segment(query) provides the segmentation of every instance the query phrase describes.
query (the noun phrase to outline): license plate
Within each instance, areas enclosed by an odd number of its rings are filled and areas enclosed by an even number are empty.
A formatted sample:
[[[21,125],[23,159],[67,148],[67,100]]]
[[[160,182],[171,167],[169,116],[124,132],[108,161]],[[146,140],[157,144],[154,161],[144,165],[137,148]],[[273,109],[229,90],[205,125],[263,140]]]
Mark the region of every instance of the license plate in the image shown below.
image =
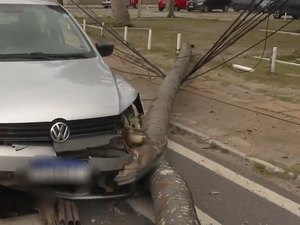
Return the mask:
[[[33,160],[32,160],[29,166],[29,171],[28,176],[30,181],[34,183],[51,184],[63,184],[84,183],[88,183],[90,176],[90,169],[86,161],[79,160],[75,159],[57,158],[38,158]]]

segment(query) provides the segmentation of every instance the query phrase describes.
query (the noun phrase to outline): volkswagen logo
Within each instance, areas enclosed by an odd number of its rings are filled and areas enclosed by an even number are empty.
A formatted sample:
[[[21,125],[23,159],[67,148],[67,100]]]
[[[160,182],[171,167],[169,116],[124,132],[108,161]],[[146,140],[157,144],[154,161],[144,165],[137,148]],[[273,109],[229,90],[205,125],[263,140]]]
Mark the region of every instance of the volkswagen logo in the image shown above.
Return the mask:
[[[50,132],[51,137],[54,142],[60,143],[64,142],[69,138],[70,132],[69,128],[68,127],[65,123],[61,122],[57,122],[51,127]]]

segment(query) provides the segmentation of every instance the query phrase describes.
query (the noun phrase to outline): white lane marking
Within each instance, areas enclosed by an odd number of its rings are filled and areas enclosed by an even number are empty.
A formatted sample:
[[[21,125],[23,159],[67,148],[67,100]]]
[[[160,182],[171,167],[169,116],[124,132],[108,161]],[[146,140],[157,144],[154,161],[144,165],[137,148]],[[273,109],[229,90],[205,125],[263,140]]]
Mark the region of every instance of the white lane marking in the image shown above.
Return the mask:
[[[154,223],[155,223],[155,216],[153,207],[151,203],[151,199],[147,198],[130,198],[132,199],[128,199],[127,201],[134,210],[138,213],[142,215]]]
[[[221,225],[221,224],[199,209],[200,208],[195,207],[197,215],[201,223],[201,225]]]
[[[189,149],[170,140],[169,141],[168,147],[172,150],[191,160],[204,167],[229,180],[245,189],[246,189],[253,193],[288,211],[299,217],[300,217],[300,204],[297,203],[280,195],[279,194],[260,185],[221,165]]]

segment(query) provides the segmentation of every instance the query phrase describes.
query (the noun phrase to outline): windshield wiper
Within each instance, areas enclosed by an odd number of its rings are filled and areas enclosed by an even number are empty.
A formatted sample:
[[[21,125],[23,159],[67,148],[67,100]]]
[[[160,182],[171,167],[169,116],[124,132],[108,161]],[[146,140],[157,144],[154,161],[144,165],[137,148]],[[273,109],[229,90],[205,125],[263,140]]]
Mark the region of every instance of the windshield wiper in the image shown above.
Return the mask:
[[[0,54],[0,59],[8,59],[6,60],[14,59],[19,60],[24,59],[29,60],[33,59],[34,60],[51,60],[51,57],[47,56],[48,55],[40,52],[33,52],[31,53],[25,53],[7,54]]]
[[[6,59],[8,60],[13,59],[17,59],[38,60],[49,60],[68,59],[72,59],[89,58],[86,54],[82,53],[68,54],[51,54],[40,52],[32,52],[30,53],[26,53],[8,54],[0,54],[0,59]]]
[[[46,54],[50,57],[56,58],[59,59],[76,59],[89,58],[89,56],[85,53],[71,53],[69,54]]]

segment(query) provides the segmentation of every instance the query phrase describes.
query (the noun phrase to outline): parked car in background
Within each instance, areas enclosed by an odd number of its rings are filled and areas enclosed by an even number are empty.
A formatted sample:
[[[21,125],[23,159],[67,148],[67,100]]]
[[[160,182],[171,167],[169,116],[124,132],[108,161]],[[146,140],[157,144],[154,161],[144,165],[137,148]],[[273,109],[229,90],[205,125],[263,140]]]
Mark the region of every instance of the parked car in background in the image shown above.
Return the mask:
[[[273,0],[263,0],[260,5],[260,10],[264,12],[268,12],[268,7],[269,9],[272,5]]]
[[[138,0],[129,0],[129,6],[135,8],[139,7],[138,6]]]
[[[104,8],[108,8],[111,7],[111,0],[102,0],[102,5]]]
[[[187,4],[187,0],[173,0],[174,8],[174,10],[178,11],[182,9],[186,9]],[[163,11],[166,7],[167,3],[167,0],[158,0],[158,7],[159,11]]]
[[[230,0],[188,0],[187,5],[187,9],[188,11],[199,10],[205,12],[211,12],[212,10],[219,9],[223,10],[224,12],[228,12],[230,5]]]
[[[126,7],[130,7],[137,8],[138,2],[138,0],[124,0]],[[110,8],[111,6],[111,0],[102,0],[102,6],[105,8]]]
[[[276,19],[280,19],[285,13],[288,15],[292,16],[295,19],[299,19],[300,17],[300,0],[289,0],[288,2],[284,4],[280,7],[273,13],[273,17]]]
[[[232,0],[231,5],[233,9],[235,12],[239,12],[241,10],[251,10],[256,7],[257,7],[259,12],[260,8],[260,4],[261,0],[255,0],[253,3],[253,0]]]

